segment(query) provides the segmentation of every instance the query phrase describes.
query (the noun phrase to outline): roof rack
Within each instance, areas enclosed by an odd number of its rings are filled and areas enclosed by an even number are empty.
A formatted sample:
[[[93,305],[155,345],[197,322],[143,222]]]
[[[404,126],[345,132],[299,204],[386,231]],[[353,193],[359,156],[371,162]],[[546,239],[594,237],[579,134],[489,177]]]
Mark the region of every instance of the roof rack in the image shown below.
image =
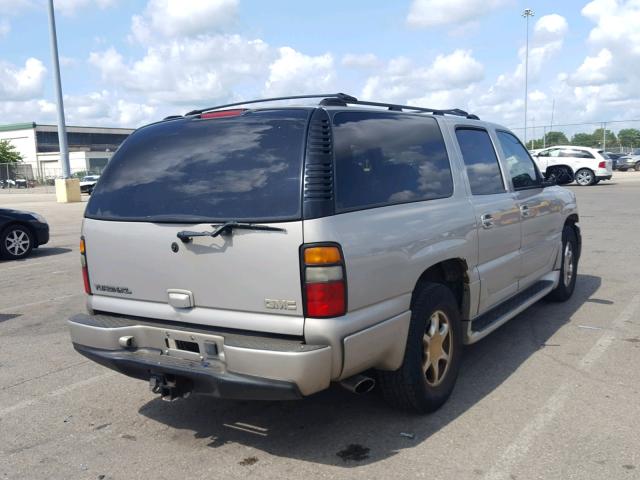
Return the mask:
[[[355,97],[344,93],[331,93],[327,94],[319,94],[277,97],[225,104],[207,108],[189,111],[184,116],[195,115],[214,110],[250,104],[289,100],[301,99],[322,98],[321,105],[361,105],[368,106],[385,107],[392,111],[403,111],[407,110],[411,111],[429,113],[436,115],[452,115],[465,117],[469,119],[479,120],[479,117],[460,109],[435,109],[406,105],[359,100]]]

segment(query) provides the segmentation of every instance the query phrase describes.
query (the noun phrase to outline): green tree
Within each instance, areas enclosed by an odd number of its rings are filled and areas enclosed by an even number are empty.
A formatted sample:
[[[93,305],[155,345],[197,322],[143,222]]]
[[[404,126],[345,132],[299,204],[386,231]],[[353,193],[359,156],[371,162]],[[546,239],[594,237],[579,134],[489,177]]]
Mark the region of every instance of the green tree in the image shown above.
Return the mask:
[[[593,132],[592,136],[594,144],[590,146],[603,148],[605,142],[603,137],[606,136],[606,148],[617,146],[618,141],[616,136],[614,132],[608,129],[607,128],[606,133],[602,128],[598,128]]]
[[[621,129],[618,134],[618,140],[622,147],[640,147],[640,130],[633,128],[626,129]]]
[[[547,147],[558,145],[565,145],[569,144],[569,140],[563,132],[557,131],[551,131],[546,133],[545,138],[545,143]]]
[[[572,145],[589,147],[596,146],[597,144],[592,135],[587,133],[577,133],[572,136],[571,143]]]
[[[0,163],[17,163],[22,161],[23,157],[9,141],[5,140],[0,140]]]

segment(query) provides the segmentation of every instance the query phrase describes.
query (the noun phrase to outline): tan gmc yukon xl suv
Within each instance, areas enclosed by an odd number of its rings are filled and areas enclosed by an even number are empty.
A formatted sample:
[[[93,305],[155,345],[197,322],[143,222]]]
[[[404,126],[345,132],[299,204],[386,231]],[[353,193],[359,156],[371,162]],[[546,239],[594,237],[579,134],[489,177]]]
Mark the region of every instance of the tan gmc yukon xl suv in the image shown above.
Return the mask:
[[[526,149],[510,131],[459,110],[441,110],[361,101],[344,94],[291,97],[286,105],[256,101],[197,110],[137,129],[121,146],[100,178],[86,209],[80,250],[88,311],[68,320],[75,349],[88,358],[130,376],[149,381],[153,391],[170,400],[195,392],[231,399],[293,399],[315,394],[337,381],[356,393],[371,390],[376,382],[388,403],[415,412],[432,412],[446,401],[456,382],[463,346],[477,341],[540,299],[567,300],[574,290],[581,242],[575,194],[544,180]],[[291,106],[290,99],[305,99],[306,105]],[[307,98],[324,98],[310,106]]]

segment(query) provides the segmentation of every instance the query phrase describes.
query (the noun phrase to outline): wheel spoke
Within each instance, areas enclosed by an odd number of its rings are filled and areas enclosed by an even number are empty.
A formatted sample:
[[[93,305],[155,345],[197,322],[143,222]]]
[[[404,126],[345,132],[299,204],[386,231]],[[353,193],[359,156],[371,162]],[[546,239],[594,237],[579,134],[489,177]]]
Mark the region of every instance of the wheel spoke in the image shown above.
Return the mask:
[[[436,384],[438,383],[440,379],[440,375],[439,362],[438,360],[431,362],[431,369],[433,373],[433,383]]]

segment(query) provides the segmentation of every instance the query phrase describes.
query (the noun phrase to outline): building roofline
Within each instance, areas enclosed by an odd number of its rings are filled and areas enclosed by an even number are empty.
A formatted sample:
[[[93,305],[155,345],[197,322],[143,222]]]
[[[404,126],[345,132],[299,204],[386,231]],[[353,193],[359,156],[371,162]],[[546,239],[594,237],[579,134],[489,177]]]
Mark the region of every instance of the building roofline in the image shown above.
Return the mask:
[[[26,122],[24,123],[19,123],[0,125],[0,131],[25,130],[28,129],[32,129],[36,127],[36,123],[34,122]]]
[[[73,128],[92,129],[102,129],[117,130],[134,131],[136,128],[119,127],[99,126],[65,125],[67,129]],[[52,127],[57,129],[57,124],[37,124],[33,123],[34,127]]]
[[[29,129],[34,129],[40,127],[57,128],[57,124],[41,124],[34,122],[25,122],[21,123],[17,123],[0,125],[0,131],[24,130]],[[120,130],[125,131],[130,133],[136,129],[134,128],[118,127],[96,126],[88,126],[70,125],[66,125],[67,129],[72,129],[76,128],[85,129],[99,129]]]

